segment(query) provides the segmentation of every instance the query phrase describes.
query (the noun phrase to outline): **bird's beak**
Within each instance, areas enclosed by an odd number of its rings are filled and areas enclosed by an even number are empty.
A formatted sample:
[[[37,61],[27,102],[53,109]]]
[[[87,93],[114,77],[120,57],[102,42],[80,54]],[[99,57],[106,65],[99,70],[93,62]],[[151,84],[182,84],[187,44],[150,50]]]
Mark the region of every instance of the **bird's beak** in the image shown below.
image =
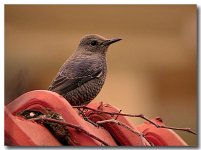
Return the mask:
[[[111,44],[119,41],[123,39],[117,38],[112,38],[114,39],[110,39],[103,42],[105,46],[106,45],[110,45]]]

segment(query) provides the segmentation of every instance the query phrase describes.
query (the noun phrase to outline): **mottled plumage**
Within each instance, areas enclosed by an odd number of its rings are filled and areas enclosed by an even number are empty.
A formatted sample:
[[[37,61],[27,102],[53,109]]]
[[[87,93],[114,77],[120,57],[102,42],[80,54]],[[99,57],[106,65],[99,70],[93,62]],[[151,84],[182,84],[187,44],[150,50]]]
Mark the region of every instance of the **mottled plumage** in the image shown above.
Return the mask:
[[[62,66],[54,79],[48,89],[49,90],[53,91],[58,93],[68,100],[71,105],[83,105],[87,104],[97,96],[101,89],[104,83],[107,74],[106,55],[107,49],[109,45],[122,39],[107,39],[98,35],[87,35],[82,38],[77,49],[66,61]]]

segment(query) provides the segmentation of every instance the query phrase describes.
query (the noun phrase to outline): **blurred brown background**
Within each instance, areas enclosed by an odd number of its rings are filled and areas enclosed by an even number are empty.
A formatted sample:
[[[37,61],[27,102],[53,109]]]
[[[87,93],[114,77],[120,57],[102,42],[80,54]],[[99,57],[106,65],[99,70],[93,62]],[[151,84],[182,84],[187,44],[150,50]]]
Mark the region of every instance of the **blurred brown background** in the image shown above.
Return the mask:
[[[167,125],[179,127],[190,127],[197,132],[197,71],[196,67],[197,57],[196,41],[197,25],[197,5],[5,5],[5,104],[22,94],[28,91],[38,89],[46,89],[62,64],[71,54],[76,48],[81,37],[86,34],[94,33],[99,34],[108,38],[117,37],[122,38],[123,40],[111,46],[108,52],[108,75],[104,86],[101,92],[94,101],[102,101],[113,105],[121,109],[126,113],[138,114],[142,113],[150,118],[161,116]],[[193,146],[197,145],[197,136],[183,132],[177,132],[189,144]],[[133,117],[132,121],[138,124],[144,121]]]

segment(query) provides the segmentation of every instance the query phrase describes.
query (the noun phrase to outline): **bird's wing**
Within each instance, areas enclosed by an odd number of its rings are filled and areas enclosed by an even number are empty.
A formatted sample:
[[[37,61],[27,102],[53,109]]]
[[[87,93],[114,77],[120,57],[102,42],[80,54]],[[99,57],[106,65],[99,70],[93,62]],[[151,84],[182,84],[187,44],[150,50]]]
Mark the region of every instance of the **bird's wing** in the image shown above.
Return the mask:
[[[54,91],[57,92],[61,92],[61,93],[65,92],[65,93],[77,88],[78,87],[83,84],[95,78],[97,78],[101,76],[102,72],[103,69],[102,69],[101,65],[95,65],[91,63],[90,63],[86,60],[85,60],[78,63],[71,64],[69,68],[68,69],[68,65],[66,68],[63,68],[53,81],[51,85],[49,86],[48,90]]]

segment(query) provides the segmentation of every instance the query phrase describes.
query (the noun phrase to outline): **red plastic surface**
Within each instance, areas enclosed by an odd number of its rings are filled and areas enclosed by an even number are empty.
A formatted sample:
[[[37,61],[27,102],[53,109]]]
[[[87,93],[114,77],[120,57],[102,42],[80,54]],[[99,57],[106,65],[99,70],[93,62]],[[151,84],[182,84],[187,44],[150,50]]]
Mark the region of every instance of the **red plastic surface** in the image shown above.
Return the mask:
[[[42,90],[36,90],[24,94],[5,106],[5,140],[6,145],[23,146],[61,146],[57,139],[43,126],[32,121],[26,120],[16,116],[16,114],[26,109],[43,112],[44,113],[46,112],[47,108],[54,112],[59,113],[67,123],[70,123],[81,127],[88,132],[94,135],[110,145],[111,146],[115,146],[119,145],[126,146],[150,146],[150,142],[157,146],[185,146],[187,145],[174,131],[166,129],[159,129],[152,125],[146,122],[143,124],[137,126],[128,121],[125,116],[118,116],[117,120],[125,124],[134,130],[132,131],[140,132],[144,134],[145,138],[139,136],[133,133],[127,129],[121,126],[114,123],[107,123],[98,128],[83,119],[72,107],[64,98],[56,93],[50,91]],[[69,133],[72,140],[69,141],[69,144],[73,146],[102,146],[102,144],[96,140],[89,136],[81,132],[74,129],[68,127]],[[93,113],[89,109],[86,113],[90,120],[95,121],[93,122],[104,120],[112,119],[111,115],[100,113],[102,114]],[[110,105],[104,105],[100,108],[104,111],[111,112],[118,112],[120,110]],[[92,103],[87,106],[94,109],[99,109],[100,103]],[[153,120],[160,124],[163,123],[158,120]],[[113,118],[117,118],[114,115]]]
[[[135,127],[145,135],[146,139],[152,143],[156,146],[187,146],[187,143],[177,134],[172,130],[163,128],[157,128],[153,125],[147,122],[145,122],[145,123]],[[165,125],[159,117],[155,119],[153,119],[151,120],[159,125]]]
[[[6,145],[21,146],[39,146],[37,145],[44,146],[61,146],[61,145],[47,129],[43,126],[36,123],[32,121],[28,121],[23,119],[19,117],[14,116],[7,110],[9,109],[5,109],[5,139]]]
[[[133,133],[127,129],[126,128],[114,123],[108,123],[103,125],[105,129],[107,129],[113,137],[117,140],[120,145],[129,146],[150,146],[150,145],[147,141],[147,140],[142,137],[141,137],[138,135]],[[95,114],[91,112],[93,111],[87,111],[86,115],[89,116],[90,119],[95,122],[98,121],[113,119],[118,118],[115,120],[122,122],[133,129],[135,132],[139,132],[140,133],[135,126],[130,123],[124,116],[119,116],[115,115],[112,117],[108,114],[102,114],[104,113],[99,114]],[[101,106],[102,111],[111,112],[119,112],[120,110],[108,104]],[[92,103],[87,106],[94,109],[99,109],[97,108],[101,105],[98,103]]]
[[[48,108],[53,111],[58,113],[61,114],[64,120],[69,123],[80,126],[87,131],[97,136],[101,139],[107,143],[112,146],[113,146],[117,145],[111,136],[106,130],[102,128],[98,128],[89,123],[80,117],[77,113],[65,99],[61,96],[56,93],[49,91],[42,90],[38,90],[36,91],[32,91],[24,94],[13,101],[6,106],[9,112],[13,114],[14,115],[18,112],[20,112],[26,109],[35,110],[43,112],[44,111]],[[72,139],[76,139],[70,141],[70,145],[79,146],[99,146],[103,144],[85,134],[79,132],[74,129],[70,128],[68,128],[70,135]],[[5,134],[11,134],[12,130],[14,130],[13,128],[6,126],[6,130],[10,130],[10,132]],[[40,134],[44,134],[42,131]],[[32,138],[31,136],[30,139]],[[40,146],[42,145],[37,145]]]

